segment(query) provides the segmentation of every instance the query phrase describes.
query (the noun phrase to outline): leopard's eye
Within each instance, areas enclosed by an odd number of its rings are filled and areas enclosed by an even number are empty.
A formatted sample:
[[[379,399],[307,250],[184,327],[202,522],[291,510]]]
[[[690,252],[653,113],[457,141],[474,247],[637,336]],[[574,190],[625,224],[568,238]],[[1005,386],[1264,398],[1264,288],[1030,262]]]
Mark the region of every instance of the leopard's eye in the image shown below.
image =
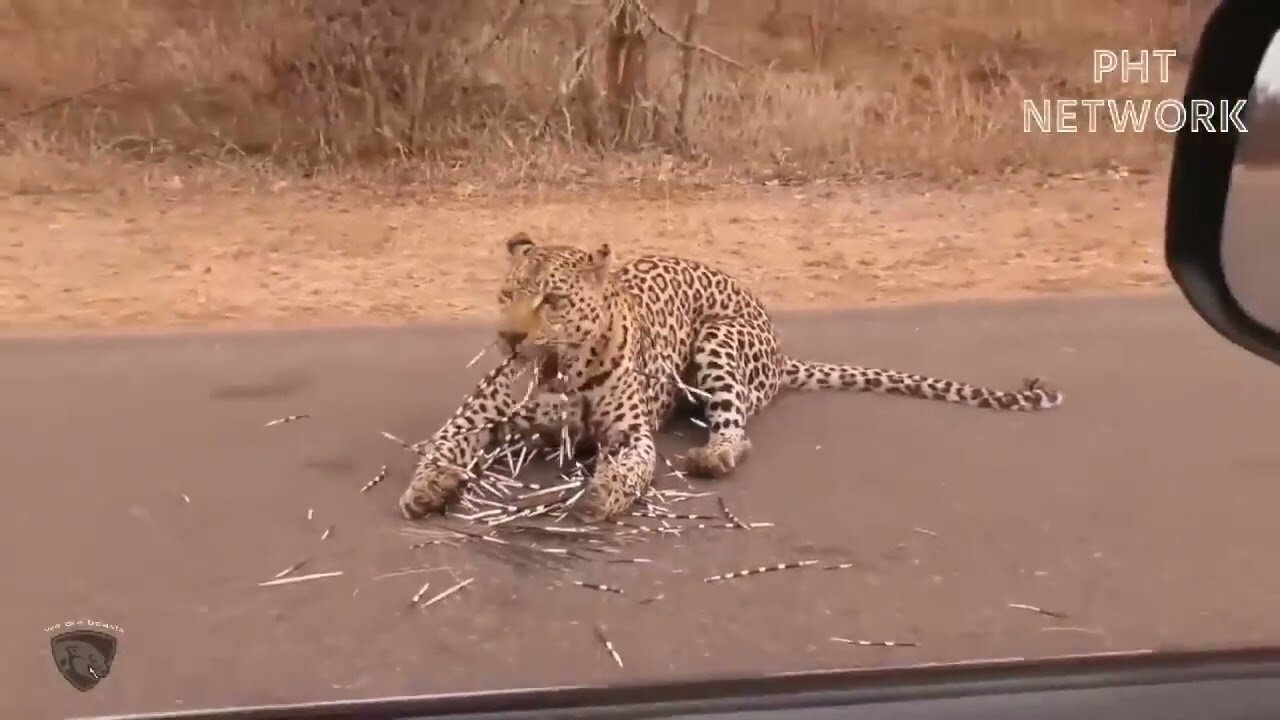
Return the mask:
[[[513,298],[514,294],[511,290],[503,290],[499,292],[498,297],[499,302],[504,303],[510,302]]]
[[[542,298],[542,304],[551,309],[556,309],[564,305],[567,300],[567,296],[559,293],[545,293]]]

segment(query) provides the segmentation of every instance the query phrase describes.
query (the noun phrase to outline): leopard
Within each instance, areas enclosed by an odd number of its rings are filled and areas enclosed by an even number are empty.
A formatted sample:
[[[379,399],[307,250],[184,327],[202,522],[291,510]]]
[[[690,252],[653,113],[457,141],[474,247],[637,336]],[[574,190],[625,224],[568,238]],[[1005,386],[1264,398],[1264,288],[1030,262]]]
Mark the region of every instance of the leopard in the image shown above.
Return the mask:
[[[618,264],[608,241],[591,248],[537,242],[525,231],[506,238],[507,269],[497,295],[497,338],[491,342],[506,352],[505,360],[483,376],[444,426],[423,444],[420,462],[398,503],[403,516],[413,521],[443,511],[469,477],[468,468],[497,441],[498,429],[540,438],[569,428],[596,447],[595,462],[572,513],[584,524],[615,521],[647,491],[654,479],[659,457],[655,438],[680,407],[696,409],[707,432],[706,441],[689,449],[677,462],[682,471],[701,480],[731,475],[753,448],[746,425],[784,390],[850,390],[925,399],[1003,411],[1038,411],[1060,406],[1064,396],[1039,378],[1027,378],[1017,390],[1003,390],[903,371],[799,359],[783,352],[775,324],[761,299],[737,278],[706,263],[672,255],[646,254]],[[524,401],[514,399],[515,379],[531,367],[536,379]]]

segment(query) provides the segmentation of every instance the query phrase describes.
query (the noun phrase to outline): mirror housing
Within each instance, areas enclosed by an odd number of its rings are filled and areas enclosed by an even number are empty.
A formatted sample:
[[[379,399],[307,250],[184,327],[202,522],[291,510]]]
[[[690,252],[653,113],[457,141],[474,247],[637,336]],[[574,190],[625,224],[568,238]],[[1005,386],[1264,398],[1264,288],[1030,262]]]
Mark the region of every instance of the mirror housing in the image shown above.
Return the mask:
[[[1225,132],[1195,132],[1190,122],[1176,134],[1166,209],[1165,245],[1166,263],[1178,287],[1196,312],[1218,333],[1242,348],[1280,365],[1280,334],[1247,314],[1228,286],[1223,266],[1223,229],[1239,135],[1233,128]],[[1194,54],[1184,99],[1189,107],[1192,99],[1206,99],[1218,106],[1221,101],[1234,102],[1248,99],[1263,59],[1280,25],[1280,4],[1241,0],[1223,0],[1209,17]]]

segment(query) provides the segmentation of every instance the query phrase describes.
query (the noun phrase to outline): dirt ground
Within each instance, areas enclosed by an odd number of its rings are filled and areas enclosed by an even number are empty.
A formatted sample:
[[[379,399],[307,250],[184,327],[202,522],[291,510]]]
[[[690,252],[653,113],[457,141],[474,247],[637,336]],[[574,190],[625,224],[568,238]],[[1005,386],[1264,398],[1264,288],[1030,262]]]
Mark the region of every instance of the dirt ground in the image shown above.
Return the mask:
[[[1159,176],[1111,176],[1012,181],[946,191],[903,183],[720,188],[693,194],[610,190],[493,196],[460,190],[445,198],[361,191],[349,194],[279,185],[259,191],[213,192],[174,185],[144,193],[15,195],[0,200],[0,223],[7,237],[0,246],[0,326],[19,331],[197,326],[274,326],[484,318],[503,267],[499,247],[506,235],[524,229],[540,240],[582,244],[609,241],[623,259],[642,253],[674,253],[705,260],[746,280],[775,309],[831,308],[937,300],[1088,292],[1137,291],[1167,284],[1161,260],[1164,184]]]

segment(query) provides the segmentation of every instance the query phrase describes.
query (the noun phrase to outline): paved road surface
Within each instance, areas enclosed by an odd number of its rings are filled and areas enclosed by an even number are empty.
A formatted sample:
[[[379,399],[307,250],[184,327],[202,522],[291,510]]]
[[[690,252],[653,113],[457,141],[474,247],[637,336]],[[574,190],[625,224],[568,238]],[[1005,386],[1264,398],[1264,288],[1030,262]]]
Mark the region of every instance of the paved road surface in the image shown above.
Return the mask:
[[[1280,330],[1280,244],[1277,240],[1280,235],[1280,169],[1247,169],[1237,166],[1233,174],[1223,233],[1223,265],[1228,284],[1244,309],[1261,323]]]
[[[1278,538],[1280,370],[1224,343],[1172,297],[1144,299],[953,305],[788,319],[782,324],[791,350],[806,357],[888,365],[990,383],[1016,384],[1025,374],[1040,373],[1066,391],[1067,404],[1045,415],[1005,414],[898,398],[841,394],[788,396],[755,424],[756,453],[735,478],[720,483],[731,508],[749,520],[774,522],[775,530],[701,532],[638,547],[652,565],[591,565],[568,575],[514,568],[465,546],[410,551],[394,506],[412,459],[378,431],[419,438],[435,428],[480,368],[462,369],[487,334],[471,329],[358,330],[13,341],[0,344],[0,422],[9,501],[0,510],[5,580],[0,716],[26,718],[726,673],[761,672],[1174,646],[1280,641]],[[54,672],[45,627],[76,618],[121,625],[121,650],[112,675],[92,693],[77,693]],[[422,566],[448,566],[475,584],[423,613],[400,614],[426,575],[376,576]],[[863,563],[857,571],[802,570],[708,586],[705,574],[803,558]],[[344,570],[341,578],[270,588],[255,585],[306,556],[309,571]],[[572,577],[616,584],[639,596],[664,593],[653,605],[570,586]],[[917,648],[863,648],[831,643],[828,636],[919,642]],[[593,623],[604,624],[627,665],[617,669],[592,636]],[[385,462],[393,478],[364,496],[357,490]],[[1070,614],[1062,621],[1006,606],[1022,602]],[[264,429],[266,419],[307,412],[313,419]],[[453,583],[447,572],[437,571],[433,589]]]

